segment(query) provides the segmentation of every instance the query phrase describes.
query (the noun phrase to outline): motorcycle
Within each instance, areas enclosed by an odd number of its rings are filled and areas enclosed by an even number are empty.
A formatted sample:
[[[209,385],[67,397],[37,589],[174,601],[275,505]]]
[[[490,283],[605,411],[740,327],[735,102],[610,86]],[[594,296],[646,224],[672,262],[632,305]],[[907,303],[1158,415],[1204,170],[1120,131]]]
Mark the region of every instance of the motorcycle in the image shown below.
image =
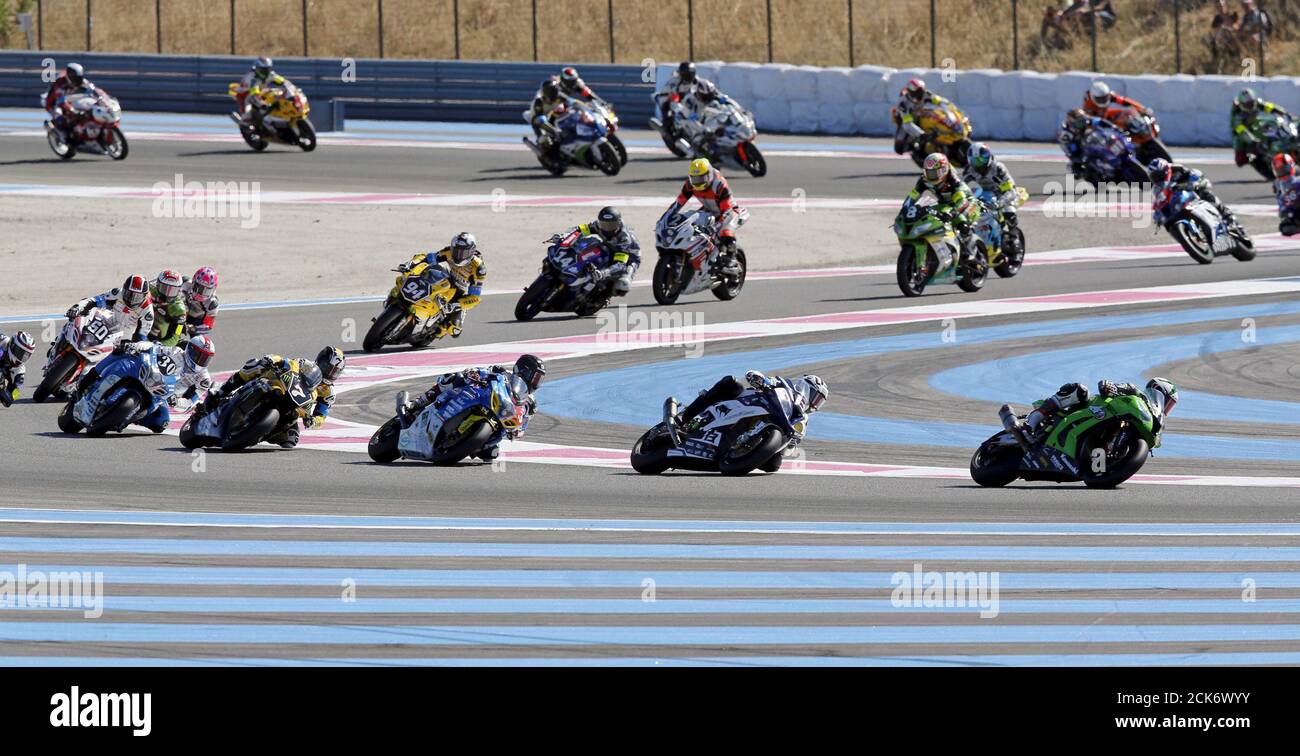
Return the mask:
[[[96,89],[93,94],[81,93],[69,95],[67,101],[73,112],[66,120],[70,123],[66,130],[58,128],[49,119],[44,122],[48,144],[54,153],[64,160],[71,160],[81,149],[108,156],[114,160],[124,160],[128,155],[129,145],[120,127],[122,111],[119,102],[101,89]]]
[[[436,465],[451,465],[499,444],[504,438],[517,436],[526,430],[529,418],[527,406],[528,388],[522,379],[510,374],[495,374],[485,383],[476,383],[444,392],[423,410],[408,427],[403,428],[399,416],[392,417],[372,435],[368,445],[368,455],[378,463],[391,463],[401,458],[430,462]],[[406,406],[408,395],[403,391],[396,397],[399,410]]]
[[[95,365],[107,358],[124,336],[115,323],[112,311],[101,308],[93,308],[85,314],[75,317],[66,324],[58,339],[51,345],[42,380],[33,393],[33,402],[42,403],[50,396],[68,391],[74,388],[87,367]]]
[[[370,353],[377,352],[386,345],[408,342],[414,347],[425,347],[441,335],[460,336],[460,326],[452,326],[444,333],[449,320],[459,309],[459,305],[449,304],[457,291],[446,264],[431,265],[421,262],[407,270],[392,269],[399,274],[381,313],[372,320],[372,325],[363,340],[363,351]]]
[[[1014,209],[1027,201],[1029,193],[1022,187],[1017,187],[1017,197],[1009,204],[1003,204],[1002,200],[987,192],[977,192],[977,196],[985,209],[979,220],[973,227],[973,231],[989,251],[988,262],[999,277],[1008,278],[1016,276],[1023,264],[1026,247],[1024,234],[1018,223],[1018,216]]]
[[[259,152],[265,150],[271,141],[298,147],[304,152],[311,152],[317,147],[317,134],[309,119],[310,103],[304,91],[291,85],[283,87],[274,87],[263,91],[258,95],[268,108],[260,120],[255,117],[251,123],[246,123],[233,113],[231,117],[240,129],[241,136],[252,149]],[[240,82],[230,83],[228,94],[237,99]]]
[[[259,378],[243,385],[210,411],[204,411],[200,404],[180,429],[180,442],[187,449],[216,446],[226,451],[242,450],[256,445],[295,422],[301,411],[309,408],[314,400],[314,393],[303,384],[301,375],[290,367],[280,367],[273,378]]]
[[[549,145],[545,147],[527,137],[523,138],[524,143],[534,152],[542,166],[553,175],[562,176],[570,166],[596,169],[609,176],[617,175],[622,167],[619,153],[609,139],[610,131],[609,123],[602,114],[584,104],[576,104],[561,114],[554,124],[554,132]]]
[[[1217,208],[1188,189],[1180,187],[1162,186],[1156,190],[1153,209],[1168,218],[1164,227],[1193,259],[1202,264],[1211,264],[1217,255],[1230,254],[1240,261],[1251,261],[1256,255],[1252,240],[1246,230],[1236,222],[1228,223],[1220,214]]]
[[[653,274],[652,288],[655,299],[660,305],[673,305],[681,295],[687,295],[708,289],[721,301],[735,300],[744,286],[747,270],[747,259],[743,249],[736,247],[734,260],[721,262],[718,238],[718,221],[711,215],[701,209],[688,213],[677,213],[661,218],[656,229],[656,245],[659,255]],[[747,211],[737,208],[742,225],[748,217]]]
[[[112,354],[94,367],[94,380],[82,380],[78,391],[65,405],[57,419],[59,429],[65,433],[75,434],[84,429],[89,437],[98,437],[110,431],[121,432],[129,425],[140,422],[156,411],[173,391],[180,368],[168,350],[156,348],[133,354]]]
[[[722,96],[715,102],[688,110],[679,99],[668,104],[674,115],[672,130],[657,118],[651,118],[649,122],[673,152],[680,157],[691,155],[708,158],[716,164],[725,164],[742,168],[755,177],[766,176],[767,166],[765,158],[755,143],[757,131],[753,115],[733,100]]]
[[[1084,180],[1097,185],[1110,182],[1126,183],[1142,183],[1149,179],[1143,163],[1139,162],[1133,143],[1125,133],[1114,127],[1103,126],[1091,129],[1083,141],[1084,161]]]
[[[608,126],[607,140],[619,156],[620,165],[625,166],[629,160],[626,148],[620,137],[616,133],[619,126],[619,120],[612,104],[603,100],[595,99],[586,104],[596,113],[604,118]]]
[[[962,239],[955,231],[950,216],[939,211],[935,204],[923,202],[905,203],[894,221],[893,229],[902,247],[897,261],[896,272],[899,289],[908,297],[920,296],[929,285],[956,283],[964,292],[978,292],[986,281],[990,265],[985,241],[973,233]],[[951,252],[950,262],[942,266],[934,249],[935,245],[946,245]]]
[[[598,237],[575,231],[565,238],[555,234],[546,241],[549,246],[537,279],[525,289],[515,308],[515,318],[520,321],[529,321],[542,312],[572,312],[582,317],[591,316],[609,304],[615,279],[611,276],[603,277],[588,291],[582,291],[596,271],[606,266],[610,256],[608,249]]]
[[[7,408],[11,406],[14,400],[12,393],[15,389],[13,377],[8,370],[0,369],[0,406]]]
[[[664,402],[662,422],[647,431],[635,442],[630,455],[632,467],[640,474],[657,475],[671,469],[702,471],[716,471],[728,476],[744,475],[754,470],[772,473],[780,469],[786,452],[794,449],[802,439],[805,429],[804,420],[795,422],[795,399],[789,390],[782,385],[761,390],[749,388],[736,399],[719,402],[702,412],[696,429],[682,434],[671,421],[678,411],[677,399],[670,397]]]
[[[1115,488],[1141,470],[1152,449],[1159,448],[1166,417],[1162,417],[1160,402],[1148,402],[1143,395],[1121,395],[1112,397],[1095,396],[1085,405],[1058,418],[1035,440],[1029,440],[1021,430],[1003,430],[982,443],[971,458],[970,475],[977,484],[987,487],[1002,487],[1018,479],[1030,481],[1081,482],[1091,488]]]
[[[971,126],[968,118],[953,103],[944,103],[940,105],[926,104],[915,113],[914,121],[923,133],[910,139],[906,148],[918,167],[923,166],[925,157],[934,152],[944,153],[953,165],[964,169],[967,165],[967,155],[970,145]],[[902,124],[896,107],[891,110],[891,118],[897,130]]]
[[[1274,180],[1271,163],[1274,156],[1284,153],[1289,154],[1294,158],[1300,155],[1300,130],[1294,120],[1277,113],[1259,112],[1247,128],[1248,132],[1254,139],[1247,148],[1248,161],[1260,175],[1270,182]]]
[[[1161,158],[1172,162],[1172,157],[1165,145],[1159,139],[1160,127],[1153,114],[1144,113],[1130,106],[1118,107],[1113,105],[1106,110],[1103,118],[1121,129],[1132,142],[1138,159],[1143,166],[1156,158]]]

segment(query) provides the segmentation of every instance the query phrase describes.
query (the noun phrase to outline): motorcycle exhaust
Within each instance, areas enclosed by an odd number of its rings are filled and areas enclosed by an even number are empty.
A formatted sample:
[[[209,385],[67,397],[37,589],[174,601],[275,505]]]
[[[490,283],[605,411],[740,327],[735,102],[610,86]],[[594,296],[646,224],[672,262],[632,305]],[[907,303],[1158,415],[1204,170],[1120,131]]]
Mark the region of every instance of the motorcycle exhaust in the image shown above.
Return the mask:
[[[535,155],[540,158],[544,156],[539,146],[527,137],[523,137],[522,140],[535,154]]]
[[[679,447],[681,443],[680,435],[676,426],[675,419],[678,409],[677,401],[675,397],[670,397],[664,401],[663,410],[663,422],[668,431],[669,435],[674,447]]]

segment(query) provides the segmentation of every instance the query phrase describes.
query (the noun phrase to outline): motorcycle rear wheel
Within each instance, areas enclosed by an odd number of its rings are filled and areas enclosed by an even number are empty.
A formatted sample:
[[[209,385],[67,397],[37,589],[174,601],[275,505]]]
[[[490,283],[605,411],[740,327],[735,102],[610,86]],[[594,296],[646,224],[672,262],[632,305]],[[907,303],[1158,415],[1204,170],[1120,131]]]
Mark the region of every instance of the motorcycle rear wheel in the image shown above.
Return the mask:
[[[260,152],[268,148],[268,141],[250,127],[240,129],[241,138],[254,150]]]
[[[58,133],[52,129],[47,132],[47,140],[53,152],[59,157],[64,160],[69,160],[74,157],[77,151],[76,147],[72,142],[60,140]]]
[[[735,299],[740,293],[744,286],[747,270],[747,261],[744,251],[738,248],[736,252],[736,260],[740,267],[740,274],[733,280],[725,278],[723,283],[711,290],[714,296],[720,300],[728,301]]]
[[[368,444],[368,454],[373,461],[384,464],[393,462],[401,457],[398,447],[401,428],[399,418],[393,417],[378,429],[371,437]]]

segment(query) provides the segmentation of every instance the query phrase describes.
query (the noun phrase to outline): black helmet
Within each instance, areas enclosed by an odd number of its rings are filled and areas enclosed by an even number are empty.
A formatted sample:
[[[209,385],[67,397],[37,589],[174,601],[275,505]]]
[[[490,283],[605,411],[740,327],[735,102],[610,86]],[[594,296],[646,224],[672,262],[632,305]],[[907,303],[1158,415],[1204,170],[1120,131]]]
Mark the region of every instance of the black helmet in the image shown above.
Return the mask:
[[[696,80],[697,76],[696,65],[691,61],[684,61],[679,64],[677,71],[680,80],[686,82],[692,82]]]
[[[315,362],[304,359],[299,362],[299,373],[305,389],[309,391],[313,391],[323,382],[323,376],[320,368]]]
[[[318,353],[315,362],[320,370],[324,383],[332,385],[343,371],[346,364],[345,356],[340,348],[332,346],[327,346]]]
[[[616,238],[623,228],[623,223],[620,212],[612,206],[606,206],[600,210],[597,216],[597,227],[602,238],[609,240]]]
[[[546,373],[546,369],[542,360],[532,354],[526,354],[519,357],[514,366],[514,373],[526,383],[530,392],[535,392],[540,385]]]
[[[69,63],[65,69],[65,74],[71,84],[75,86],[79,86],[84,83],[84,70],[80,63]]]
[[[542,84],[541,90],[543,99],[548,100],[554,100],[559,98],[560,94],[558,85],[554,79],[550,79]]]

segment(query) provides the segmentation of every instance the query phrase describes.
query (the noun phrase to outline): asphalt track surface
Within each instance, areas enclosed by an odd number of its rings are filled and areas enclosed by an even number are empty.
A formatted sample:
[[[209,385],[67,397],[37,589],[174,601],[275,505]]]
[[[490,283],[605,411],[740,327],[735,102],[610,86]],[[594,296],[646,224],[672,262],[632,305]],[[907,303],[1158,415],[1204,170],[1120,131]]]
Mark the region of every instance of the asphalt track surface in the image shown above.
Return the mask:
[[[1300,384],[1293,291],[959,319],[952,344],[933,320],[710,343],[703,353],[725,372],[744,372],[760,349],[791,348],[783,373],[816,369],[833,387],[826,411],[905,424],[947,422],[997,427],[996,405],[968,386],[932,386],[935,373],[993,361],[993,380],[1020,381],[995,365],[1027,355],[1170,336],[1202,343],[1256,315],[1259,345],[1203,349],[1132,375],[1102,375],[1129,380],[1169,373],[1191,391],[1279,404],[1271,421],[1174,415],[1170,432],[1224,439],[1222,456],[1156,455],[1142,472],[1170,476],[1225,476],[1228,485],[1127,485],[1113,492],[1023,482],[1003,490],[984,490],[961,478],[786,474],[731,479],[678,473],[648,479],[622,467],[505,461],[437,469],[417,464],[373,465],[364,454],[306,449],[192,456],[171,437],[136,432],[99,440],[64,437],[55,426],[56,407],[23,401],[0,414],[0,568],[102,570],[107,604],[102,619],[84,620],[79,610],[0,610],[4,663],[142,663],[1059,664],[1300,663],[1300,425],[1286,411]],[[528,153],[499,148],[345,147],[254,155],[231,143],[137,140],[127,162],[53,160],[37,138],[0,137],[0,166],[10,183],[146,185],[180,172],[213,180],[261,180],[266,189],[459,193],[666,195],[681,181],[682,161],[639,155],[620,177],[545,179]],[[696,295],[676,306],[712,324],[861,311],[1182,285],[1210,287],[1250,279],[1286,279],[1300,274],[1300,245],[1267,251],[1247,265],[1227,258],[1205,267],[1177,255],[1036,266],[971,296],[949,286],[905,302],[889,274],[752,280],[734,303]],[[349,318],[365,329],[376,303],[231,310],[221,315],[219,371],[266,352],[309,355],[340,338]],[[894,158],[773,157],[768,178],[734,180],[739,196],[901,197],[916,176],[911,163]],[[645,425],[547,413],[547,388],[597,372],[677,364],[680,346],[554,360],[528,441],[626,451]],[[808,461],[961,469],[972,451],[918,435],[913,442],[820,439],[815,421],[806,448]],[[922,570],[1000,575],[1001,612],[983,620],[976,609],[897,606],[891,575]],[[512,320],[513,295],[488,296],[455,348],[590,335],[594,320],[547,315],[524,327]],[[1168,243],[1119,219],[1080,227],[1026,214],[1030,250]],[[387,419],[394,391],[428,384],[413,380],[343,392],[335,415],[371,426]],[[1210,162],[1205,168],[1228,203],[1271,203],[1268,185],[1230,166]],[[934,347],[800,358],[803,347],[934,334]],[[601,395],[652,419],[663,396],[613,386]],[[1012,162],[1018,181],[1032,189],[1061,176],[1058,162]],[[1037,324],[1093,318],[1099,323],[1052,337],[1030,329]],[[661,311],[643,286],[628,296],[629,311]],[[966,331],[1000,327],[1027,330],[963,344]],[[1276,230],[1268,217],[1244,219],[1255,235]],[[1082,377],[1064,362],[1049,384]],[[1206,321],[1193,315],[1206,308],[1235,308]],[[1258,601],[1242,601],[1244,580],[1258,587]],[[339,598],[354,580],[356,601]],[[1037,395],[1006,395],[1024,405]]]

